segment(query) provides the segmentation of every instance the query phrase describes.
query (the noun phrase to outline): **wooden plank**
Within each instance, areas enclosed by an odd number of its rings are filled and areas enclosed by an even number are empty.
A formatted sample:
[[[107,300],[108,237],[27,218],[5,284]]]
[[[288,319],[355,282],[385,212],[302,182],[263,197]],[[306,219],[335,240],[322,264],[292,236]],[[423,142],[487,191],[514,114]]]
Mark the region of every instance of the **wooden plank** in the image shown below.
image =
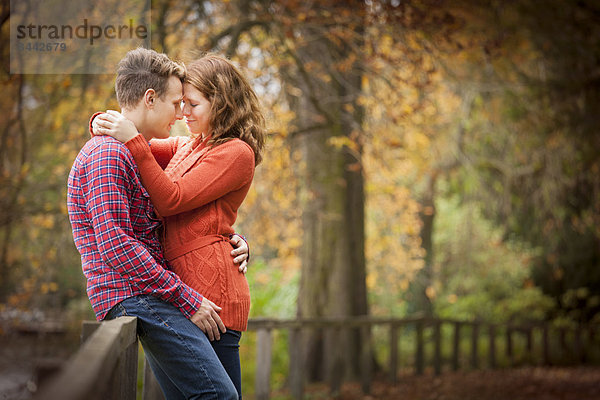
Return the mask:
[[[390,351],[389,380],[394,384],[398,382],[398,346],[398,332],[400,328],[391,322],[390,327]]]
[[[370,394],[371,390],[372,368],[372,357],[370,337],[370,326],[362,326],[360,332],[362,345],[361,352],[361,370],[362,374],[361,379],[361,383],[362,389],[364,394]]]
[[[533,329],[529,327],[525,329],[526,341],[526,349],[527,355],[526,358],[530,364],[534,361],[533,342]]]
[[[575,359],[577,363],[582,364],[584,361],[585,355],[583,350],[584,348],[582,341],[582,329],[579,323],[574,330],[574,336],[573,341],[574,339],[573,347]]]
[[[133,317],[121,317],[114,320],[103,322],[100,326],[83,345],[79,351],[71,358],[62,372],[45,387],[44,386],[33,399],[89,400],[111,399],[111,394],[106,390],[112,377],[119,358],[125,353],[132,354],[127,351],[133,343],[137,343],[136,330],[137,319]],[[128,371],[132,373],[136,375],[134,371]]]
[[[136,400],[137,384],[138,354],[138,343],[137,340],[124,349],[121,355],[117,360],[117,365],[113,371],[113,375],[108,385],[109,389],[112,394],[111,398],[115,399],[132,400]]]
[[[143,385],[142,400],[165,400],[165,397],[155,376],[146,358],[144,357]]]
[[[300,343],[301,343],[301,328],[294,328],[290,330],[289,339],[289,352],[290,358],[289,371],[290,389],[292,396],[295,400],[301,400],[304,395],[304,391],[303,360]]]
[[[494,324],[490,324],[489,327],[489,366],[492,370],[496,367],[496,328]]]
[[[256,366],[255,389],[255,398],[258,400],[268,400],[270,397],[270,378],[271,370],[272,348],[271,329],[259,329],[257,333],[257,351]]]
[[[362,326],[383,325],[389,324],[393,322],[402,325],[412,324],[423,319],[422,317],[416,317],[397,319],[399,318],[385,318],[365,316],[351,316],[347,317],[329,317],[307,318],[291,319],[285,320],[269,318],[253,318],[248,321],[248,330],[255,331],[262,329],[272,329],[313,328],[321,328],[344,327],[342,328],[354,327],[358,328]]]
[[[80,340],[80,344],[83,344],[100,326],[101,322],[97,321],[83,321],[82,323],[82,327]]]
[[[324,330],[324,336],[325,346],[333,351],[327,353],[329,356],[326,361],[329,365],[325,368],[327,376],[326,375],[326,380],[330,388],[330,396],[335,398],[339,396],[345,370],[342,360],[342,355],[341,353],[345,347],[342,343],[348,343],[351,333],[349,328],[343,331],[341,326],[335,326],[330,329]]]
[[[542,341],[543,351],[542,349],[543,355],[543,365],[547,365],[546,366],[551,364],[550,352],[549,337],[549,327],[548,323],[544,323],[543,327],[542,328]]]
[[[511,327],[507,326],[506,329],[506,355],[509,362],[509,366],[513,366],[514,364],[513,348],[513,344],[512,335],[513,331]]]
[[[459,364],[460,342],[460,338],[461,322],[454,322],[453,348],[452,361],[452,369],[456,372],[459,368]]]
[[[437,319],[434,323],[434,375],[440,375],[442,370],[441,363],[442,363],[441,356],[441,322]]]
[[[422,375],[424,371],[424,339],[423,335],[424,325],[424,320],[419,320],[416,324],[416,337],[415,360],[415,371],[417,375]]]
[[[480,323],[476,322],[472,324],[471,347],[471,367],[474,369],[478,369],[479,365],[478,358],[478,349],[479,331]]]
[[[560,328],[559,329],[559,345],[558,347],[560,356],[559,357],[559,361],[561,362],[565,362],[565,360],[568,356],[569,352],[566,336],[567,336],[566,328],[562,327]]]

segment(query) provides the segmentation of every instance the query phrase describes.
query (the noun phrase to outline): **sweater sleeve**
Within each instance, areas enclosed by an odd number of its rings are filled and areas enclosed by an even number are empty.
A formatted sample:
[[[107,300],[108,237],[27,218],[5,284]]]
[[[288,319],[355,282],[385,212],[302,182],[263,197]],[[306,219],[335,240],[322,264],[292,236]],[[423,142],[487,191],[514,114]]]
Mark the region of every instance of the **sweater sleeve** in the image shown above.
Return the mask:
[[[153,157],[148,145],[142,136],[138,135],[126,143],[138,165],[143,184],[149,194],[153,204],[158,212],[163,216],[169,216],[184,212],[200,207],[244,186],[252,180],[254,172],[254,154],[250,146],[240,140],[232,140],[217,146],[209,150],[206,156],[181,178],[174,182],[165,174]]]
[[[163,170],[168,164],[179,147],[187,142],[190,138],[183,136],[176,136],[163,139],[153,139],[150,141],[151,145],[151,152],[154,157]],[[95,112],[91,117],[89,121],[89,132],[91,137],[95,136],[93,129],[93,120],[103,112]]]
[[[150,149],[153,156],[162,169],[165,169],[168,164],[173,157],[179,147],[185,143],[189,139],[186,137],[175,136],[177,137],[171,137],[164,139],[154,139],[150,140]]]

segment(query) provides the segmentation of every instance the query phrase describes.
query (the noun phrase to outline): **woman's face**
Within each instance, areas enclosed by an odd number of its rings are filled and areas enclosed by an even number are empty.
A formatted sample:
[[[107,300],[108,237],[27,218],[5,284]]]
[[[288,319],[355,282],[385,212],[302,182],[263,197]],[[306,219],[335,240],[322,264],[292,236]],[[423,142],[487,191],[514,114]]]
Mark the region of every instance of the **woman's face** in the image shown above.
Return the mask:
[[[206,138],[210,133],[209,119],[210,111],[210,103],[199,90],[197,90],[191,83],[184,83],[184,98],[183,115],[189,130],[193,134],[199,134]]]

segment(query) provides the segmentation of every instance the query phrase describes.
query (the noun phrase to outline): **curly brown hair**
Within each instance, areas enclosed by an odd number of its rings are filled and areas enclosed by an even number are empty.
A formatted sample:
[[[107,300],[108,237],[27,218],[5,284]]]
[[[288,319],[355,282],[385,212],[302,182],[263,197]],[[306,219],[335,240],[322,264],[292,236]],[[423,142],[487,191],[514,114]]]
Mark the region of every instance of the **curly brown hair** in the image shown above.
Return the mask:
[[[261,163],[266,134],[265,121],[258,98],[248,81],[233,63],[225,58],[215,54],[209,53],[188,64],[185,82],[191,84],[204,95],[211,105],[209,120],[211,137],[208,143],[213,147],[235,138],[239,138],[248,144],[254,150],[256,166]]]

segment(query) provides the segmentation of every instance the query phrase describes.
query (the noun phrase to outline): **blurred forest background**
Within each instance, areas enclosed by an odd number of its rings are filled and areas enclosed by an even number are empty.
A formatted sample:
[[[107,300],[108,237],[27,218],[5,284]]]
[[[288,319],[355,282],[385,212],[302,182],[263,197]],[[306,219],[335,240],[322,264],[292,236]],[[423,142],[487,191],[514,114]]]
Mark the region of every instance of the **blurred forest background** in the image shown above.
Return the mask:
[[[236,229],[249,237],[253,257],[248,275],[253,297],[252,316],[292,317],[365,315],[401,317],[418,313],[443,317],[505,321],[550,320],[562,325],[600,320],[600,3],[592,0],[413,0],[311,0],[158,0],[152,1],[152,47],[184,62],[209,49],[228,56],[246,71],[261,99],[269,121],[268,147],[249,195],[241,209]],[[113,75],[9,75],[9,1],[3,0],[0,12],[0,89],[0,312],[39,312],[75,320],[93,319],[66,211],[66,179],[76,154],[88,138],[87,123],[94,111],[117,108]],[[317,351],[319,338],[307,338],[307,351]],[[359,338],[347,337],[348,348],[360,347]],[[177,123],[173,134],[185,134],[185,124]]]

